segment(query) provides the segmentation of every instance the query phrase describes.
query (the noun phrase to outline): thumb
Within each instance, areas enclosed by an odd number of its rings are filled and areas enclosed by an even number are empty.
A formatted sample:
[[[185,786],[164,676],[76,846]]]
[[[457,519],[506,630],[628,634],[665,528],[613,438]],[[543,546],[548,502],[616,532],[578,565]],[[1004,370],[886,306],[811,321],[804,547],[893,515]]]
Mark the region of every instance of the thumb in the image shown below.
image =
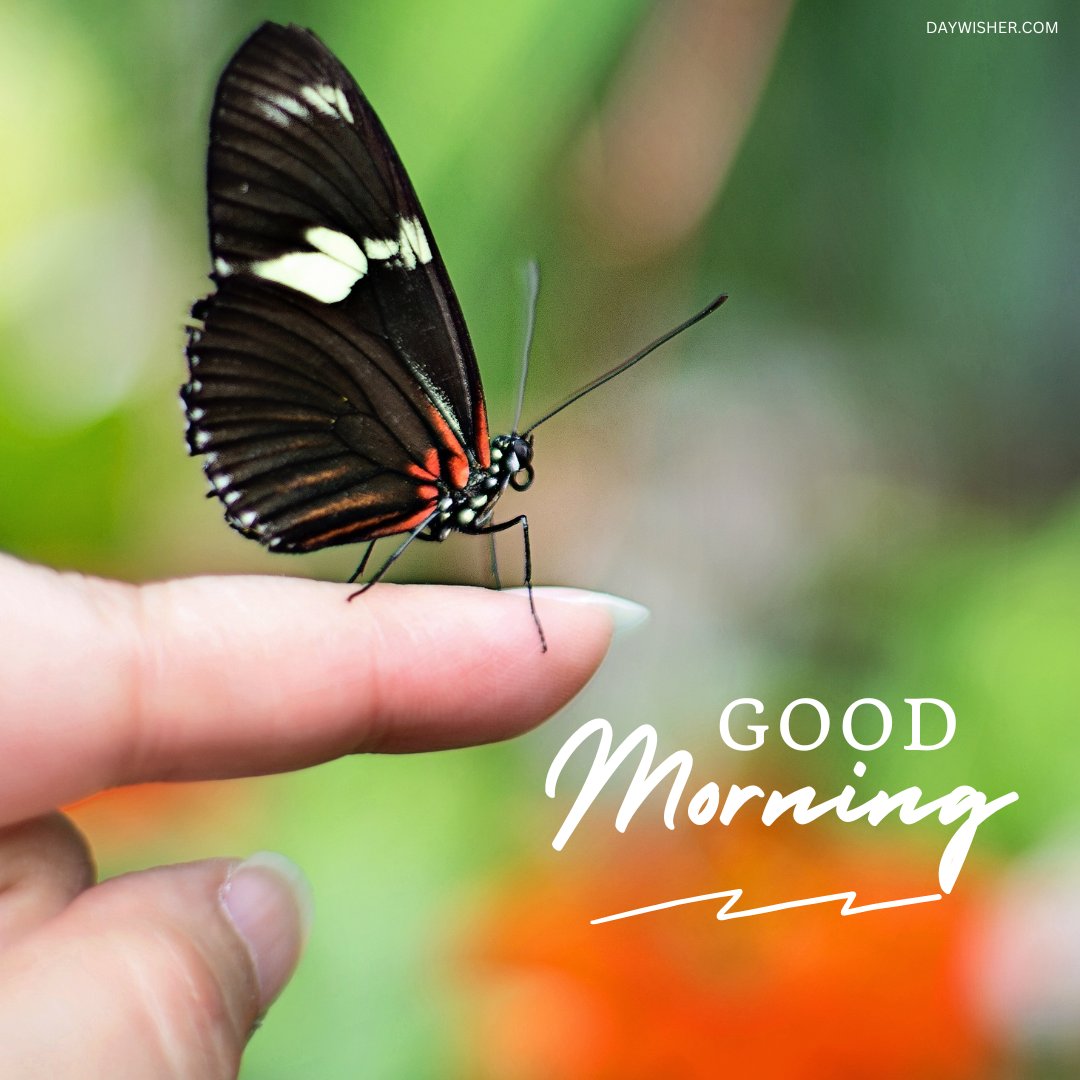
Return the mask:
[[[54,1077],[235,1077],[245,1044],[259,1019],[290,977],[303,947],[310,916],[309,890],[299,871],[281,855],[261,854],[244,861],[214,860],[154,869],[112,879],[81,894],[62,912],[8,949],[0,960],[0,1075]]]

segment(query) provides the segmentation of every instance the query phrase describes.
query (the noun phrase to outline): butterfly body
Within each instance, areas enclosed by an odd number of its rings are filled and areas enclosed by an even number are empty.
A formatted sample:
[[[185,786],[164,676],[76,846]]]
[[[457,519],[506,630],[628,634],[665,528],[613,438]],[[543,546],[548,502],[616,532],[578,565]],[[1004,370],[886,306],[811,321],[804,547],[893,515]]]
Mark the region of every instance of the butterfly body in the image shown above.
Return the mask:
[[[417,535],[419,539],[443,541],[454,531],[481,532],[487,528],[495,508],[495,503],[508,486],[524,492],[533,480],[532,443],[518,434],[499,435],[491,441],[490,452],[491,464],[486,468],[472,468],[465,487],[450,489],[441,480],[436,482],[438,493],[434,517],[425,531]]]

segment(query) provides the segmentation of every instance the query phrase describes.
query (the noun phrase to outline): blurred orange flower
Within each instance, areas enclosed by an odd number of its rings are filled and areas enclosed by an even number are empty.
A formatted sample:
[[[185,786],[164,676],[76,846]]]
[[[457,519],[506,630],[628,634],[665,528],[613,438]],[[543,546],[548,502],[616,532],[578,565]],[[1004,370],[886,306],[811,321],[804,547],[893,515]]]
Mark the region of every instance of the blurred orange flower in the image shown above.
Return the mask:
[[[244,830],[251,821],[258,819],[262,804],[258,783],[230,780],[184,783],[147,783],[101,792],[64,808],[65,812],[93,842],[97,856],[101,861],[124,860],[134,850],[149,848],[167,853],[165,848],[186,836],[202,837],[209,833],[233,833]]]
[[[663,900],[732,888],[746,890],[737,907],[746,908],[856,889],[859,905],[936,892],[936,854],[898,846],[889,834],[869,836],[865,847],[827,828],[741,823],[729,829],[682,829],[673,833],[612,835],[599,851],[551,853],[502,884],[481,929],[475,931],[464,964],[475,987],[464,1075],[514,1080],[705,1078],[727,1075],[794,1080],[825,1078],[984,1078],[992,1073],[999,1049],[979,1020],[964,982],[968,933],[984,900],[979,875],[967,867],[956,894],[938,902],[842,917],[839,902],[718,923],[720,900],[596,926],[589,919]]]

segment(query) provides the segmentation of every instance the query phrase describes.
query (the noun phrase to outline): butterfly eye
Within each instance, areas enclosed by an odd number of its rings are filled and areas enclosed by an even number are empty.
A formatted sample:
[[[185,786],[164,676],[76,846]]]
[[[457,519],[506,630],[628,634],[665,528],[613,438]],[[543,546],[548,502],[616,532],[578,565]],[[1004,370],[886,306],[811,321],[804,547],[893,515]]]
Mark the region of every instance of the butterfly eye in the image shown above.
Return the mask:
[[[533,446],[531,441],[519,436],[514,436],[510,444],[510,450],[521,464],[523,468],[532,460],[533,454]]]

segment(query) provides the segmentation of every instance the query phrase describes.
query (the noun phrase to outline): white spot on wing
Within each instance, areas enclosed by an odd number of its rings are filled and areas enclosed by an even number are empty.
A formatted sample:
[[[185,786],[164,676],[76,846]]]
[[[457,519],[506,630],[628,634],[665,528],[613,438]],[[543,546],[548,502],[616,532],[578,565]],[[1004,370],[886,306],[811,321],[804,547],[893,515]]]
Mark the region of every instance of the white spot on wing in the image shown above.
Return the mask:
[[[323,303],[333,303],[344,299],[349,293],[357,278],[356,273],[337,261],[319,252],[287,253],[275,259],[254,263],[251,268],[252,272],[265,280],[273,281],[303,293]]]
[[[408,269],[413,269],[418,263],[425,264],[431,261],[432,255],[426,235],[418,218],[401,218],[399,230],[399,243],[402,264]]]
[[[350,124],[354,123],[354,117],[345,94],[340,88],[326,84],[302,88],[301,95],[314,109],[326,115],[341,119]]]
[[[397,240],[386,240],[365,238],[363,242],[365,252],[369,259],[380,260],[388,260],[398,254],[400,245]]]
[[[272,122],[280,126],[286,126],[289,122],[289,117],[274,105],[268,102],[259,100],[257,103],[259,110],[264,116]]]
[[[301,95],[315,110],[331,116],[336,115],[335,111],[319,90],[313,87],[303,87],[301,91]]]
[[[211,437],[208,432],[200,430],[195,432],[193,436],[193,441],[196,447],[200,449],[206,446],[210,441]]]
[[[357,272],[357,276],[363,276],[367,271],[367,258],[353,239],[345,234],[322,226],[317,226],[308,229],[305,233],[305,238],[309,244]]]
[[[304,239],[317,251],[287,253],[276,258],[253,263],[250,271],[261,278],[285,285],[324,303],[335,303],[348,296],[356,282],[366,274],[368,266],[367,258],[356,242],[343,233],[321,226],[316,226],[306,230]]]
[[[250,527],[255,524],[257,517],[256,511],[249,510],[239,515],[238,520],[240,524],[246,527]]]
[[[294,98],[284,94],[269,95],[268,102],[270,106],[299,119],[305,120],[310,118],[310,112],[304,104]],[[288,116],[278,121],[267,109],[263,109],[275,122],[288,123]]]
[[[229,276],[233,271],[233,267],[224,259],[220,257],[215,259],[214,266],[216,273],[221,277]]]
[[[336,88],[336,100],[338,109],[343,118],[350,124],[354,124],[354,118],[346,96],[340,88]]]

